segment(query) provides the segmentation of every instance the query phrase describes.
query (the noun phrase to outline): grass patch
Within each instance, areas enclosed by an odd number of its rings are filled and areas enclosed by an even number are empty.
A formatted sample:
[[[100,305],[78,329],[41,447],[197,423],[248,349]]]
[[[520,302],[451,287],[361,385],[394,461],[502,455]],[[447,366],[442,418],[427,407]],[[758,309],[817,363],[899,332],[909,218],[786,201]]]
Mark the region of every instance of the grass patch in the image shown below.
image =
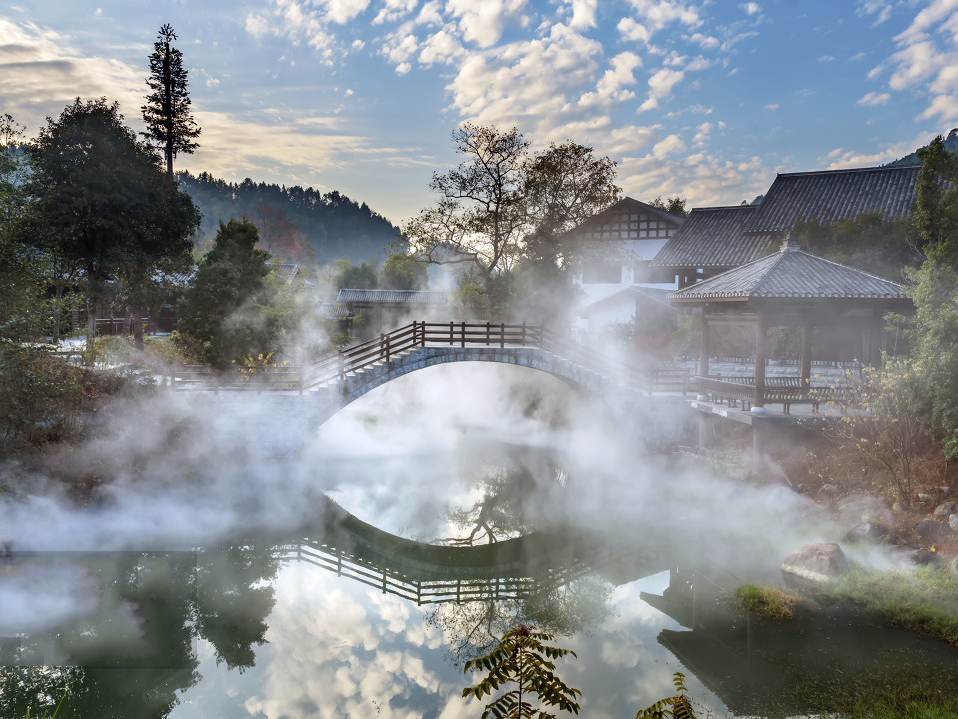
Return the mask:
[[[919,675],[913,667],[898,667],[893,675],[886,672],[872,674],[865,673],[837,686],[831,685],[825,686],[812,682],[799,688],[793,693],[803,707],[808,707],[811,712],[827,715],[837,714],[846,719],[958,719],[958,700],[952,692],[955,678],[953,672],[947,672],[942,676],[929,676],[926,669]]]
[[[741,606],[750,611],[773,620],[785,620],[794,618],[792,606],[800,599],[779,589],[752,584],[745,584],[738,587],[735,592],[735,596]]]
[[[822,588],[820,593],[829,598],[849,601],[862,607],[892,624],[931,635],[958,646],[958,578],[949,575],[945,570],[928,567],[919,568],[908,573],[892,572],[869,572],[857,567],[853,567],[833,583]]]

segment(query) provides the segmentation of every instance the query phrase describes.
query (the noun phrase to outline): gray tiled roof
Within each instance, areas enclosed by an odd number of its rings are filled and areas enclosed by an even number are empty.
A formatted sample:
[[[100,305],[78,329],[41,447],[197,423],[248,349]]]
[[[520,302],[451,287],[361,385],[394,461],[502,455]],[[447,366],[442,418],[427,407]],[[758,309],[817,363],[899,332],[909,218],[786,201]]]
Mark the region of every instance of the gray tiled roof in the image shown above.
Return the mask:
[[[348,302],[378,304],[411,304],[434,305],[448,305],[448,298],[446,292],[411,290],[385,290],[351,289],[344,288],[339,290],[336,302]]]
[[[763,256],[774,246],[768,234],[745,235],[745,229],[759,208],[755,204],[724,207],[695,208],[690,213],[684,224],[657,254],[652,262],[653,266],[679,267],[728,268],[737,266]]]
[[[584,306],[579,309],[579,315],[582,316],[586,313],[609,302],[613,302],[624,295],[639,295],[664,306],[673,309],[669,303],[668,298],[672,290],[659,288],[652,288],[633,285],[620,290]]]
[[[844,265],[839,264],[796,249],[789,249],[754,261],[669,295],[670,300],[677,302],[713,299],[788,298],[832,298],[906,299],[901,286],[895,283]]]
[[[865,212],[882,212],[884,222],[910,215],[915,196],[915,187],[920,166],[875,168],[780,174],[776,178],[747,228],[746,232],[782,232],[791,229],[796,223],[814,218],[824,225],[843,219],[852,219]]]
[[[292,263],[287,263],[269,262],[269,269],[282,280],[288,283],[292,282],[300,273],[300,268],[298,264]]]
[[[686,222],[653,259],[653,266],[686,267],[734,267],[761,257],[780,234],[792,229],[796,223],[812,219],[827,224],[843,219],[853,219],[865,212],[881,212],[885,221],[909,216],[914,202],[915,186],[920,166],[903,166],[779,174],[759,205],[734,207],[693,209]]]

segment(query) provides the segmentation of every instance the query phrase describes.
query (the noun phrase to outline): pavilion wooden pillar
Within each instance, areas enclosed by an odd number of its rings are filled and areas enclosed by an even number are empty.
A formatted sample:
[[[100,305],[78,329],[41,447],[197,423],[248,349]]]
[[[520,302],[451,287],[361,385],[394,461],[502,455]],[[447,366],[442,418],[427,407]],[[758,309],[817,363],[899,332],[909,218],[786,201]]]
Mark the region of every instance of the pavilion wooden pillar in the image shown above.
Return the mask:
[[[883,334],[884,330],[883,321],[883,317],[877,310],[876,315],[869,324],[868,331],[868,352],[866,356],[867,365],[878,368],[881,364],[881,355],[883,344]]]
[[[709,371],[710,337],[710,329],[709,322],[703,312],[700,342],[700,348],[698,374],[702,377],[708,377]]]
[[[706,306],[703,310],[701,329],[699,358],[698,376],[703,377],[708,377],[709,373],[710,337],[710,328],[708,320],[706,316],[707,310]],[[706,401],[710,398],[701,388],[696,398],[699,401]]]
[[[802,343],[800,361],[800,376],[802,383],[806,388],[810,386],[811,367],[812,357],[812,343],[814,328],[811,323],[805,322],[802,326]]]
[[[755,368],[754,377],[755,385],[751,411],[755,414],[765,414],[765,378],[767,351],[767,331],[766,320],[759,310],[755,328]]]

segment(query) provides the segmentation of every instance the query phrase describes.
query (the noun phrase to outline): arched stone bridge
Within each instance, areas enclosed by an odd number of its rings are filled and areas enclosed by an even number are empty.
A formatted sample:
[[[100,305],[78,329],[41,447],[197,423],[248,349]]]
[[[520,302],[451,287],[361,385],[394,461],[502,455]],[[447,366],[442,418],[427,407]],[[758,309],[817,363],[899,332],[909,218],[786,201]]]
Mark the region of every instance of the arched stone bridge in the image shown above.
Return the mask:
[[[305,434],[314,431],[344,407],[390,381],[428,367],[457,362],[489,362],[512,365],[544,372],[605,402],[617,416],[642,419],[657,431],[672,433],[683,420],[681,393],[674,391],[664,394],[655,390],[681,389],[681,385],[669,387],[656,384],[656,376],[607,356],[595,350],[558,337],[538,327],[522,325],[415,322],[305,367],[272,369],[254,374],[216,374],[202,368],[174,374],[169,383],[176,389],[202,393],[206,401],[230,415],[244,406],[261,408],[286,428],[285,441],[274,446],[281,451],[293,449],[291,438],[297,432]],[[676,410],[652,419],[665,406]],[[254,392],[256,400],[243,396]]]

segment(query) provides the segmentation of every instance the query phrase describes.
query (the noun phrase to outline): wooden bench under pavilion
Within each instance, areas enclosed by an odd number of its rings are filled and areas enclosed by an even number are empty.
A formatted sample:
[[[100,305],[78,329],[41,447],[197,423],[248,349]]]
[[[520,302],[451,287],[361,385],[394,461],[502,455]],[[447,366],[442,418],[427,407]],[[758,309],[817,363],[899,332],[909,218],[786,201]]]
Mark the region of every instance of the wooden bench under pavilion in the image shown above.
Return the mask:
[[[702,312],[702,329],[698,375],[699,401],[714,400],[741,405],[753,415],[765,415],[767,403],[782,404],[786,414],[793,404],[810,404],[816,411],[819,404],[831,398],[831,389],[811,386],[812,340],[815,328],[837,327],[862,335],[863,363],[872,366],[880,365],[883,342],[883,317],[888,312],[908,312],[913,305],[899,284],[803,251],[789,234],[779,251],[668,295],[670,302],[680,306],[700,308]],[[712,332],[724,326],[745,324],[755,328],[755,368],[753,377],[722,378],[709,376],[709,362]],[[801,328],[802,345],[798,377],[766,378],[767,329],[783,326]]]

